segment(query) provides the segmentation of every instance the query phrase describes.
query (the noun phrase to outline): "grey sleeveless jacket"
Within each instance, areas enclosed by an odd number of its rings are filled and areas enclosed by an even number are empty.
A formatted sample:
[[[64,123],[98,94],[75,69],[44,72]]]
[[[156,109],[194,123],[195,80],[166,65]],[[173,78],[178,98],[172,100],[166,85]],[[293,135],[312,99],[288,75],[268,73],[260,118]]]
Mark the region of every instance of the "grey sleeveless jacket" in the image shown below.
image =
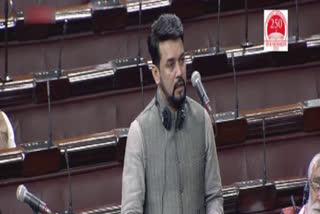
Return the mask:
[[[180,129],[175,128],[176,116],[172,114],[172,125],[169,131],[162,125],[162,112],[165,105],[163,101],[158,98],[159,105],[157,106],[154,98],[141,114],[137,118],[135,122],[139,125],[140,150],[138,155],[140,160],[140,169],[135,172],[131,165],[135,163],[130,154],[130,129],[127,144],[123,177],[122,213],[169,214],[204,214],[208,210],[215,210],[215,213],[223,213],[220,174],[213,135],[209,147],[206,143],[208,124],[209,117],[203,107],[192,99],[187,97],[185,105],[185,118]],[[137,184],[141,184],[142,188],[136,187],[129,187],[130,183],[134,186],[137,181],[131,179],[140,179]],[[210,150],[210,155],[208,156],[208,150]],[[207,165],[208,157],[210,162]],[[208,178],[213,180],[207,181]],[[131,148],[134,150],[138,148]]]

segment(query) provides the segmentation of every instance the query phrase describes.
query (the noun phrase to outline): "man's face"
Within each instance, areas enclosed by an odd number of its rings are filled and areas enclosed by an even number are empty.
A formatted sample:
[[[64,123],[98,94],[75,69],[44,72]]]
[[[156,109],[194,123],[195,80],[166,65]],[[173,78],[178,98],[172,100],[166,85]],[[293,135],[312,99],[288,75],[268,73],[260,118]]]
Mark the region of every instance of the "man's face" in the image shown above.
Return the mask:
[[[319,166],[315,166],[313,170],[312,168],[312,172],[310,178],[310,195],[309,202],[308,213],[316,214],[320,214],[320,168]]]
[[[185,55],[183,43],[181,39],[175,40],[169,40],[159,43],[159,48],[160,58],[159,69],[155,68],[157,73],[154,77],[156,82],[160,87],[160,91],[163,97],[165,97],[169,105],[176,108],[184,101],[186,94],[186,70]]]

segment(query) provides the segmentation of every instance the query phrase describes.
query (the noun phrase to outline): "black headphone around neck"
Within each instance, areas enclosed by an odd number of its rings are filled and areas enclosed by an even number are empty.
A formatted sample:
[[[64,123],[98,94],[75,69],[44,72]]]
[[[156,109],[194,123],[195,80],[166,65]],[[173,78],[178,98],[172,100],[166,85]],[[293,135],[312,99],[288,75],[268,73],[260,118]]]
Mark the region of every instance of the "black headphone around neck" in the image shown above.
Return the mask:
[[[303,194],[302,202],[302,206],[307,203],[309,197],[309,193],[310,189],[309,181],[307,181],[304,187]]]
[[[163,126],[169,131],[171,130],[172,122],[172,113],[169,107],[167,106],[166,105],[161,113],[161,111],[157,96],[156,97],[156,105],[158,108],[161,114],[161,118]],[[177,130],[181,129],[183,125],[185,117],[185,111],[184,107],[185,103],[183,103],[177,112],[177,117],[175,127],[176,131]]]
[[[177,112],[177,117],[175,126],[176,130],[180,130],[182,128],[184,120],[185,120],[185,114],[184,103],[180,109],[179,107],[179,110]]]
[[[162,116],[161,114],[162,118],[160,119],[162,119],[162,123],[165,128],[169,131],[171,129],[172,117],[171,112],[168,106],[165,106],[164,110],[162,112]]]

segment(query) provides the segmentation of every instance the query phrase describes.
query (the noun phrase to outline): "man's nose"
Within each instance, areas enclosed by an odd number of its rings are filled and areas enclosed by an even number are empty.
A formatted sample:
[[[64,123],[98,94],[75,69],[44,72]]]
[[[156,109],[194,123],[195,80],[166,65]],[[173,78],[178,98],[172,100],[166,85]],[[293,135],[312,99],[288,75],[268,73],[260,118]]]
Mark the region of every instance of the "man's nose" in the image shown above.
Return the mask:
[[[182,76],[182,69],[183,69],[177,62],[176,69],[176,77]]]

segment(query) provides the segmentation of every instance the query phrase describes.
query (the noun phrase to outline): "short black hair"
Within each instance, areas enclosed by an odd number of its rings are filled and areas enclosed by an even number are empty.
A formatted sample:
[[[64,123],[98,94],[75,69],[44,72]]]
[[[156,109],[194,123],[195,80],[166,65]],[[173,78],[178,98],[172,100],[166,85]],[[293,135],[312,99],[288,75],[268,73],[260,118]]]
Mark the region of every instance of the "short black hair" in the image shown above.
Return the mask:
[[[182,42],[184,38],[183,26],[181,20],[176,15],[172,14],[163,14],[152,24],[151,28],[151,32],[148,38],[148,47],[152,60],[155,65],[159,66],[160,61],[159,42],[162,42],[168,40],[175,40],[181,38]]]

